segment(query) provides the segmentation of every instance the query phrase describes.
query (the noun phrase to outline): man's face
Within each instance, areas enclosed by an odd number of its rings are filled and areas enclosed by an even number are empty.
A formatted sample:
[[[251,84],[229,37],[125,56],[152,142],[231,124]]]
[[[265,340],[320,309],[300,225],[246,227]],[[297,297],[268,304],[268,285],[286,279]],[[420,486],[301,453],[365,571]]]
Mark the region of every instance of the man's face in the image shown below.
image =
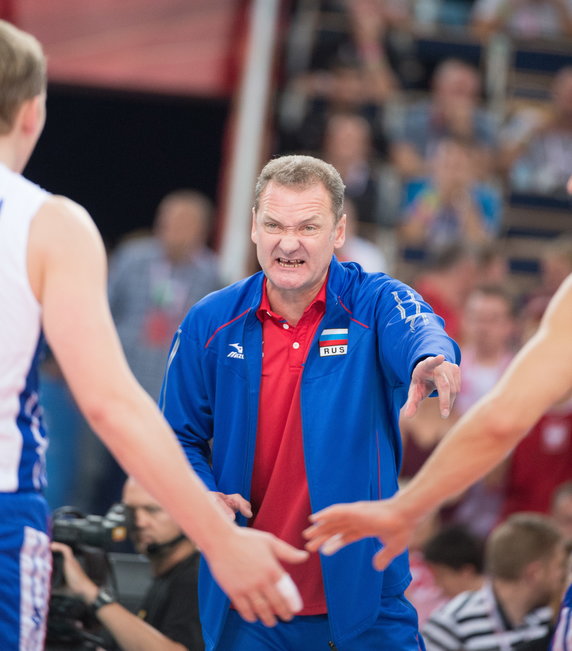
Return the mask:
[[[434,577],[435,581],[446,597],[451,599],[462,592],[473,588],[474,582],[477,575],[474,567],[468,565],[458,570],[439,563],[428,563],[429,568]]]
[[[551,514],[564,538],[568,542],[572,542],[572,495],[561,495],[556,501],[551,512]]]
[[[538,578],[536,589],[536,602],[535,607],[540,607],[550,604],[552,600],[560,594],[563,588],[566,568],[566,555],[564,543],[560,542],[555,547],[554,551],[547,559],[542,562],[542,571]]]
[[[308,297],[310,302],[325,280],[334,250],[341,247],[345,238],[345,215],[336,224],[332,209],[330,196],[321,182],[302,190],[278,185],[270,181],[260,196],[258,210],[253,216],[251,236],[257,248],[258,261],[267,278],[268,295],[271,302],[273,295]]]
[[[488,295],[477,291],[470,296],[465,307],[463,318],[468,342],[482,354],[499,355],[509,350],[510,342],[514,329],[514,324],[508,303],[500,296]]]
[[[153,543],[158,544],[164,543],[174,539],[182,532],[168,513],[139,485],[130,479],[126,483],[123,493],[123,502],[125,506],[132,510],[134,523],[134,530],[132,535],[134,544],[138,552],[145,554],[148,545]]]
[[[470,103],[476,103],[478,99],[479,89],[479,83],[477,74],[470,69],[463,67],[453,67],[444,72],[437,82],[435,90],[437,95],[442,102],[459,101]]]
[[[199,205],[183,199],[171,199],[161,204],[155,221],[155,233],[162,243],[168,257],[174,261],[184,258],[204,244],[205,234],[205,222]]]
[[[434,177],[439,187],[445,188],[459,192],[468,188],[474,182],[475,172],[475,167],[471,149],[450,141],[442,141],[436,148],[432,164]]]

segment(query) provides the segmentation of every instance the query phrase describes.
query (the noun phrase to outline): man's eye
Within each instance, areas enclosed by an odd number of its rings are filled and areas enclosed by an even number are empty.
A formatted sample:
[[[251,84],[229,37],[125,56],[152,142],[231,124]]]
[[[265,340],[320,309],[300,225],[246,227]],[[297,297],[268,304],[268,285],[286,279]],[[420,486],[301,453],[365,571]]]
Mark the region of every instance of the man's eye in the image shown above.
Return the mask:
[[[304,225],[302,230],[303,230],[304,233],[313,233],[317,231],[318,230],[316,226],[311,224],[307,224],[309,225]]]
[[[278,224],[274,223],[266,223],[265,226],[266,230],[273,231],[277,231],[279,227],[278,228]]]

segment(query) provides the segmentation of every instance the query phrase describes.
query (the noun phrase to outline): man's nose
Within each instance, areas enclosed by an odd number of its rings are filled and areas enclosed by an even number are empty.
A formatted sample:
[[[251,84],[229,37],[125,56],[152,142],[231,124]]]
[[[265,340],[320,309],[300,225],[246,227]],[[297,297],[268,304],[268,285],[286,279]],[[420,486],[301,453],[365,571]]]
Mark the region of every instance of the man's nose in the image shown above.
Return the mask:
[[[140,509],[136,509],[134,515],[135,526],[138,530],[142,528],[147,524],[148,516],[144,510]]]
[[[288,231],[283,234],[280,241],[280,246],[284,253],[291,253],[295,251],[299,248],[299,241],[298,237],[294,232]]]

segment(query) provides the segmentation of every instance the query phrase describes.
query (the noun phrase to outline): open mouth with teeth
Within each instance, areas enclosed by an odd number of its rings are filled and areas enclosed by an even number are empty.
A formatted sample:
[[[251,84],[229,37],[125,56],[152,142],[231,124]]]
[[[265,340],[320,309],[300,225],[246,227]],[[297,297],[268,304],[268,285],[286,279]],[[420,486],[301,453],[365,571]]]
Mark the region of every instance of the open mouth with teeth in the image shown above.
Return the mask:
[[[304,264],[304,261],[299,259],[291,259],[293,260],[282,258],[278,258],[277,260],[280,266],[284,268],[297,268]]]

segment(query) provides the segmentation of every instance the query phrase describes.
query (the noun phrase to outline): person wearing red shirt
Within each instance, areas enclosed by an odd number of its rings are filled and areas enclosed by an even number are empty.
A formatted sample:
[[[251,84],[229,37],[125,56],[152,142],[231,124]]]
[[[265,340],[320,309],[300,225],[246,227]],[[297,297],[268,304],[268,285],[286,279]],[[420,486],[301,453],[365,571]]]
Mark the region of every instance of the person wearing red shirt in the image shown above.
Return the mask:
[[[303,533],[314,504],[324,496],[361,494],[373,467],[376,494],[389,492],[400,454],[398,442],[392,436],[401,404],[412,415],[424,398],[438,388],[441,413],[447,417],[460,384],[456,347],[443,330],[442,322],[412,289],[383,274],[367,274],[355,263],[340,264],[332,256],[344,243],[346,218],[343,212],[343,182],[334,167],[310,156],[287,156],[268,162],[257,182],[251,233],[263,272],[211,295],[190,311],[174,341],[164,384],[164,412],[184,446],[190,460],[231,517],[254,528],[277,534],[295,546],[304,546]],[[301,592],[304,607],[292,622],[280,622],[269,632],[256,621],[245,621],[218,599],[206,577],[202,584],[201,620],[207,649],[221,651],[255,651],[267,649],[306,651],[330,647],[347,651],[388,650],[419,651],[425,648],[419,634],[415,610],[402,594],[410,578],[406,559],[385,577],[367,577],[369,594],[355,589],[363,577],[335,574],[317,554],[298,567],[285,565]],[[337,411],[344,408],[340,387],[346,387],[350,367],[363,374],[359,383],[345,389],[346,413],[356,413],[349,425]],[[324,362],[339,362],[338,371],[318,380],[321,390],[312,392],[312,373],[325,372]],[[335,448],[344,449],[343,437],[348,443],[347,468],[340,468]],[[379,424],[372,425],[381,407],[368,401],[393,405]],[[328,426],[308,424],[321,411]],[[213,438],[212,458],[205,454],[205,440]],[[244,298],[256,278],[256,298]],[[331,465],[328,489],[320,473]],[[250,364],[252,375],[242,383],[244,368]],[[346,619],[341,623],[339,608],[343,599]],[[252,420],[256,422],[256,436],[250,437]],[[248,411],[255,395],[257,412]],[[232,379],[219,376],[223,366]],[[381,339],[394,342],[389,351]],[[377,453],[365,453],[378,442]],[[371,378],[362,391],[363,377]],[[371,399],[378,386],[380,396]]]

